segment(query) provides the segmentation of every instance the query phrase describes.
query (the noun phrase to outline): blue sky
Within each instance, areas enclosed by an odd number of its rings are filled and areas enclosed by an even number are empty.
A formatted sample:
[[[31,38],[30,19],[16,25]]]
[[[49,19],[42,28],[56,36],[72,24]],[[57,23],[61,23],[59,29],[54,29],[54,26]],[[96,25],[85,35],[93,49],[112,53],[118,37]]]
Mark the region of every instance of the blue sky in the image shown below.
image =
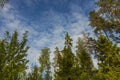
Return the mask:
[[[90,11],[96,8],[94,4],[95,2],[95,0],[10,0],[9,3],[5,4],[4,8],[2,9],[0,9],[0,36],[2,36],[5,31],[10,31],[11,33],[15,30],[17,30],[19,33],[21,37],[25,30],[29,31],[28,40],[29,38],[28,45],[32,46],[28,52],[28,57],[26,57],[30,60],[30,64],[32,63],[36,63],[37,65],[39,54],[40,56],[40,49],[41,49],[47,46],[51,48],[51,52],[53,52],[55,47],[57,46],[61,49],[62,49],[64,42],[64,36],[65,32],[69,32],[72,37],[74,41],[72,42],[75,44],[78,37],[82,36],[81,34],[83,31],[86,32],[86,33],[91,31],[91,29],[89,26],[89,19],[88,19]],[[75,46],[74,44],[73,48]],[[53,56],[53,54],[50,55]]]

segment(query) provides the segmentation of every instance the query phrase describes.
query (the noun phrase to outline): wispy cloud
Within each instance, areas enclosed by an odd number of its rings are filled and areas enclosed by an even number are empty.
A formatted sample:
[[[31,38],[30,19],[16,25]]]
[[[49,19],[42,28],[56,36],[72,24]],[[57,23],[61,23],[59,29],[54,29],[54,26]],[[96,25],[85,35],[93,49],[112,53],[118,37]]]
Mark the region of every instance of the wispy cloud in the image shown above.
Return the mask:
[[[2,24],[0,28],[1,36],[3,36],[5,31],[9,31],[12,32],[16,30],[19,32],[20,36],[22,36],[22,35],[25,31],[29,31],[29,39],[31,39],[35,36],[32,35],[36,35],[39,33],[32,28],[33,27],[36,25],[32,25],[32,26],[27,23],[25,19],[21,16],[19,14],[17,10],[13,8],[10,4],[6,4],[4,8],[0,11],[0,16],[3,18],[1,19],[3,26]],[[36,50],[33,46],[28,53],[29,54],[28,57],[30,59],[31,63],[32,61],[36,63],[36,59],[38,55],[35,54],[39,54],[37,48]],[[30,44],[30,47],[32,45],[31,40],[29,40],[28,44]],[[32,56],[35,58],[30,57]]]
[[[51,9],[42,13],[42,17],[40,17],[40,19],[36,21],[29,21],[31,20],[24,18],[21,14],[20,16],[19,10],[16,10],[12,5],[8,4],[0,11],[0,16],[2,16],[2,21],[1,19],[0,23],[4,24],[0,27],[0,32],[9,31],[13,32],[12,31],[16,30],[21,34],[25,32],[23,31],[29,31],[28,43],[31,47],[29,51],[28,52],[28,57],[26,57],[30,60],[30,64],[33,63],[34,63],[38,64],[38,60],[40,53],[40,49],[41,49],[47,46],[51,48],[51,52],[53,53],[55,47],[57,46],[61,49],[63,48],[64,42],[64,38],[65,32],[69,32],[73,39],[73,46],[75,49],[75,45],[78,37],[80,37],[83,35],[81,34],[83,31],[87,32],[86,30],[89,24],[88,17],[83,14],[82,12],[82,8],[79,6],[71,4],[72,7],[69,9],[71,10],[69,14],[56,12],[55,10]],[[28,5],[32,5],[32,3],[27,0],[26,1],[26,2]],[[53,57],[53,54],[51,54],[51,57]]]

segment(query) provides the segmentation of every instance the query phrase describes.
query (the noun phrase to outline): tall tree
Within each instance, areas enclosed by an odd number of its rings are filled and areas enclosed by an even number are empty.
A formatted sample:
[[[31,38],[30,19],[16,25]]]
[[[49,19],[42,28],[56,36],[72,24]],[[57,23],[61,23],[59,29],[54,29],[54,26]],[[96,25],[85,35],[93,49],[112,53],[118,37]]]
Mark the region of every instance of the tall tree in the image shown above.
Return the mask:
[[[98,35],[100,34],[104,34],[107,38],[111,40],[111,39],[116,42],[118,42],[116,43],[120,42],[120,0],[98,0],[96,3],[98,7],[98,9],[96,10],[91,11],[90,14],[90,25],[94,28],[94,32]]]
[[[96,44],[97,44],[96,47],[96,52],[97,50],[96,54],[95,54],[98,60],[99,72],[97,76],[101,79],[100,80],[102,79],[107,80],[119,80],[120,78],[120,63],[119,65],[120,61],[120,56],[119,51],[120,53],[120,47],[117,47],[117,45],[112,43],[112,41],[108,40],[105,36],[101,35],[100,36],[97,41]]]
[[[28,63],[28,60],[26,60],[27,52],[29,48],[30,47],[26,46],[27,40],[27,32],[24,33],[23,36],[22,40],[20,42],[18,38],[18,33],[15,31],[12,36],[8,33],[10,32],[6,32],[6,34],[4,38],[0,40],[0,79],[3,80],[17,80],[17,79],[19,75],[20,74],[24,72],[25,72],[26,68],[27,68],[26,64]]]
[[[84,80],[89,79],[90,80],[90,78],[91,78],[93,73],[92,73],[94,68],[91,56],[90,57],[90,53],[87,53],[90,51],[86,51],[89,49],[86,47],[87,43],[86,42],[88,41],[84,42],[82,38],[78,38],[78,40],[76,48],[77,48],[76,53],[76,61],[78,68],[79,66],[78,70],[80,73],[80,75],[79,79],[82,80],[80,79]],[[84,39],[85,41],[85,38]]]
[[[59,56],[58,54],[58,61],[59,69],[57,71],[57,76],[56,80],[74,80],[73,77],[75,76],[71,76],[74,74],[72,70],[73,70],[74,64],[74,55],[71,48],[72,46],[72,38],[68,35],[70,34],[66,33],[65,40],[65,46],[63,50],[61,52]]]
[[[51,80],[52,79],[51,74],[51,69],[50,71],[51,67],[50,56],[50,49],[48,48],[43,48],[41,51],[41,56],[39,58],[40,67],[40,71],[42,79],[43,80]]]
[[[35,67],[34,65],[31,71],[32,72],[29,72],[26,79],[24,80],[43,80],[41,76],[41,74],[38,66],[36,64]]]
[[[98,40],[96,42],[94,39],[95,45],[94,47],[93,47],[96,54],[95,55],[97,58],[99,62],[98,63],[99,68],[98,69],[98,74],[96,74],[97,78],[96,76],[95,80],[119,80],[120,75],[118,74],[120,74],[120,70],[118,66],[119,66],[120,56],[119,52],[120,52],[119,48],[116,43],[120,43],[120,0],[98,0],[96,3],[98,7],[98,9],[96,10],[91,11],[90,14],[90,24],[94,29],[95,34],[98,36]]]
[[[57,70],[59,65],[58,64],[58,58],[60,54],[59,48],[57,47],[56,47],[54,52],[54,56],[53,60],[54,60],[53,64],[54,72],[54,79],[56,79],[57,75]]]

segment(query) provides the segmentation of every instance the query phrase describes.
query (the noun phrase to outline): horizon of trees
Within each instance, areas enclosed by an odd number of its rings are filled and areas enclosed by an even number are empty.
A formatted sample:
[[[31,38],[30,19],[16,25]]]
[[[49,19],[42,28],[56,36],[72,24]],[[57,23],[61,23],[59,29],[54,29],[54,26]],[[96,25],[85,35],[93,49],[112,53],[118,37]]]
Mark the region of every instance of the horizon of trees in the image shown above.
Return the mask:
[[[120,0],[98,0],[96,3],[97,7],[98,5],[98,10],[94,10],[90,12],[90,16],[89,17],[90,21],[90,25],[93,29],[93,31],[95,34],[96,38],[91,37],[87,34],[83,34],[83,38],[78,38],[76,45],[75,52],[73,52],[73,44],[72,42],[73,40],[69,34],[70,33],[65,33],[64,46],[62,50],[61,50],[56,46],[54,53],[54,55],[53,62],[50,61],[50,55],[51,53],[50,48],[46,47],[42,49],[41,50],[40,55],[38,60],[40,65],[40,66],[35,65],[31,68],[31,72],[27,73],[26,71],[28,67],[27,68],[27,63],[30,61],[26,59],[27,55],[27,51],[31,48],[30,47],[27,43],[28,39],[27,40],[28,33],[27,31],[24,33],[22,39],[18,39],[19,35],[17,31],[15,31],[12,35],[8,32],[5,32],[5,36],[4,37],[0,39],[0,79],[3,80],[54,80],[104,80],[120,80],[120,46],[117,45],[120,43]],[[94,55],[94,58],[98,60],[98,68],[94,67],[93,61],[91,55]],[[54,72],[51,71],[54,70]]]

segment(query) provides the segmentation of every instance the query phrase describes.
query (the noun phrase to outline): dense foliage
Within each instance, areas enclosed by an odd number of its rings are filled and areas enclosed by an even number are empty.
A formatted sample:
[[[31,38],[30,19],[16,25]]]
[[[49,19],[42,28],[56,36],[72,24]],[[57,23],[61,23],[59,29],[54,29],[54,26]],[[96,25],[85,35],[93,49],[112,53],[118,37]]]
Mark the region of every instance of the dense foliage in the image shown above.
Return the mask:
[[[30,47],[26,46],[27,38],[27,31],[26,34],[25,32],[21,41],[18,40],[18,33],[15,31],[11,37],[9,33],[10,32],[6,32],[5,38],[1,39],[0,40],[0,79],[3,80],[17,80],[20,74],[24,73],[27,68],[26,63],[27,65],[28,61],[26,58],[27,54],[26,52],[27,52],[29,48]]]

